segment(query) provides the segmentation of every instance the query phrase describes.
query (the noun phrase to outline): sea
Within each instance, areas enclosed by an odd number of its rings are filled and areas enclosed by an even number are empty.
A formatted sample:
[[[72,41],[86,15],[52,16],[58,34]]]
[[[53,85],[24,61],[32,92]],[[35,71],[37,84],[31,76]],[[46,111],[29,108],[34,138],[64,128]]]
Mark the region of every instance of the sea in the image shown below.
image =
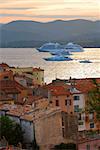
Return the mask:
[[[50,53],[42,52],[40,52],[34,48],[0,48],[0,63],[4,62],[11,66],[18,67],[39,67],[43,69],[44,69],[44,79],[46,83],[50,83],[53,80],[57,78],[64,79],[69,79],[70,77],[75,78],[92,78],[100,77],[100,48],[84,48],[84,52],[77,52],[71,53],[73,54],[68,57],[70,57],[74,60],[70,61],[63,61],[55,62],[45,61],[44,58],[52,57]],[[89,60],[93,62],[91,63],[82,63],[78,62],[81,60]]]

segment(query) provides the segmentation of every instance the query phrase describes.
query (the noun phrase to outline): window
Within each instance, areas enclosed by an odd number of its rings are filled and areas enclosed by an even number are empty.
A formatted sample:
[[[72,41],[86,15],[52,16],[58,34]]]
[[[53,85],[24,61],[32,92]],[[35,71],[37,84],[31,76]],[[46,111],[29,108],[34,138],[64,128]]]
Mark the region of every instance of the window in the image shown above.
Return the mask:
[[[33,90],[33,95],[35,95],[35,92]]]
[[[17,100],[15,99],[17,99],[17,95],[15,94],[13,94],[13,99]]]
[[[59,106],[59,100],[56,100],[56,106]]]
[[[79,96],[74,96],[74,100],[79,100],[80,99]]]
[[[79,112],[79,105],[75,105],[74,108],[74,112]]]
[[[78,120],[82,120],[82,116],[79,112],[78,116]]]
[[[65,105],[67,105],[67,100],[65,100]]]
[[[64,128],[62,128],[62,134],[64,138]]]
[[[90,128],[94,128],[94,123],[90,123]]]
[[[94,113],[90,113],[89,115],[89,119],[92,120],[94,119]]]
[[[62,116],[62,126],[64,126],[64,120]]]
[[[71,100],[70,99],[66,99],[65,101],[65,105],[67,105],[67,106],[71,105]]]
[[[6,79],[10,79],[9,78],[8,76],[4,76],[5,81]]]
[[[82,122],[78,122],[78,125],[83,125],[85,123],[81,121]]]

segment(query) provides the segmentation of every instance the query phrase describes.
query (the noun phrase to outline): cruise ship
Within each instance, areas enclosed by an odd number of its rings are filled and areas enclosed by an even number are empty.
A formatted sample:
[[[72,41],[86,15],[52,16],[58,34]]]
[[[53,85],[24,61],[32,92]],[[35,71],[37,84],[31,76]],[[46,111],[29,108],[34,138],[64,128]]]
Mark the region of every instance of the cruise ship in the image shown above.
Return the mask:
[[[69,42],[71,43],[66,44],[64,47],[66,49],[68,50],[66,51],[73,52],[83,52],[84,50],[80,45],[76,44]]]
[[[52,55],[63,55],[64,56],[68,55],[72,55],[70,52],[65,49],[59,49],[61,50],[56,50],[55,52],[55,50],[49,53]]]
[[[59,43],[49,43],[51,42],[43,44],[40,48],[37,48],[38,51],[43,52],[48,52],[57,51],[63,48]]]
[[[69,57],[65,57],[61,55],[60,56],[56,55],[55,56],[48,58],[44,58],[44,60],[49,61],[69,61],[73,60],[73,59]]]

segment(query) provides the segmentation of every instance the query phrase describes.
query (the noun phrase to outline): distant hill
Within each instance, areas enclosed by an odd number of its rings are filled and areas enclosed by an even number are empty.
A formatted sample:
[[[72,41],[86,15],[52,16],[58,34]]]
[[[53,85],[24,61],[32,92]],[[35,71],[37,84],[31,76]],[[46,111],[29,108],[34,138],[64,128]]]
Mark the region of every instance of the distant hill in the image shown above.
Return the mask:
[[[3,47],[37,47],[46,42],[58,42],[62,44],[64,44],[71,41],[81,45],[85,47],[100,47],[100,41],[99,43],[100,37],[100,21],[92,21],[79,19],[77,20],[72,20],[68,21],[58,20],[46,23],[39,22],[33,21],[22,21],[22,20],[10,22],[10,23],[2,25],[0,28],[1,37],[0,46]]]

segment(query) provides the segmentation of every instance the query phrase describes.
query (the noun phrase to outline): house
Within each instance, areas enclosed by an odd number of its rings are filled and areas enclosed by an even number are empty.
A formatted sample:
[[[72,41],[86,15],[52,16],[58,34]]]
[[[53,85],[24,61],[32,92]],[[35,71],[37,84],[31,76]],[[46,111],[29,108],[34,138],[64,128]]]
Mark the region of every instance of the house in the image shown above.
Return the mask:
[[[57,107],[57,106],[61,108],[61,110],[68,113],[69,114],[73,114],[74,110],[73,99],[72,95],[68,89],[66,88],[68,87],[61,86],[57,85],[59,86],[49,86],[48,89],[48,98],[50,102],[51,102],[53,107]]]
[[[14,104],[14,99],[10,97],[9,97],[4,94],[0,92],[0,104]]]
[[[1,69],[2,67],[2,70],[5,70],[9,68],[10,66],[9,65],[5,63],[1,63],[0,66]]]
[[[10,70],[13,71],[14,74],[22,74],[26,76],[24,77],[26,77],[28,81],[29,81],[33,80],[32,81],[33,86],[35,84],[40,85],[44,84],[44,70],[40,68],[36,68],[28,67],[22,68],[16,67],[18,68],[10,68],[6,70]]]
[[[2,80],[1,79],[0,84],[1,88],[0,86],[1,93],[5,93],[3,94],[6,95],[6,96],[11,98],[14,99],[15,103],[16,102],[20,99],[22,100],[23,99],[26,97],[27,97],[27,89],[20,84],[14,80]]]
[[[78,130],[77,117],[70,114],[70,115],[65,112],[62,112],[60,108],[55,108],[47,107],[49,108],[45,109],[36,115],[35,122],[35,134],[37,143],[40,147],[40,148],[44,150],[48,150],[58,144],[63,143],[73,143],[77,145]]]
[[[80,92],[81,90],[81,97],[75,97],[76,101],[75,99],[74,102],[81,105],[81,107],[83,107],[84,112],[81,117],[80,113],[78,113],[79,115],[80,120],[82,118],[84,119],[82,119],[83,121],[81,122],[85,122],[82,124],[86,125],[83,127],[85,127],[85,131],[96,131],[100,130],[100,123],[97,119],[96,116],[96,112],[93,112],[93,111],[89,113],[90,112],[84,111],[87,109],[88,103],[87,105],[89,98],[89,92],[91,92],[95,90],[97,86],[99,90],[100,88],[99,89],[100,85],[100,78],[87,78],[83,79],[74,79],[75,86]],[[78,96],[77,94],[76,96]]]
[[[20,93],[20,91],[16,88],[15,83],[14,81],[10,80],[2,80],[1,79],[0,84],[1,95],[4,95],[13,99],[16,101],[18,100],[18,97]]]
[[[13,80],[13,72],[11,71],[5,71],[7,70],[0,72],[0,80]]]

